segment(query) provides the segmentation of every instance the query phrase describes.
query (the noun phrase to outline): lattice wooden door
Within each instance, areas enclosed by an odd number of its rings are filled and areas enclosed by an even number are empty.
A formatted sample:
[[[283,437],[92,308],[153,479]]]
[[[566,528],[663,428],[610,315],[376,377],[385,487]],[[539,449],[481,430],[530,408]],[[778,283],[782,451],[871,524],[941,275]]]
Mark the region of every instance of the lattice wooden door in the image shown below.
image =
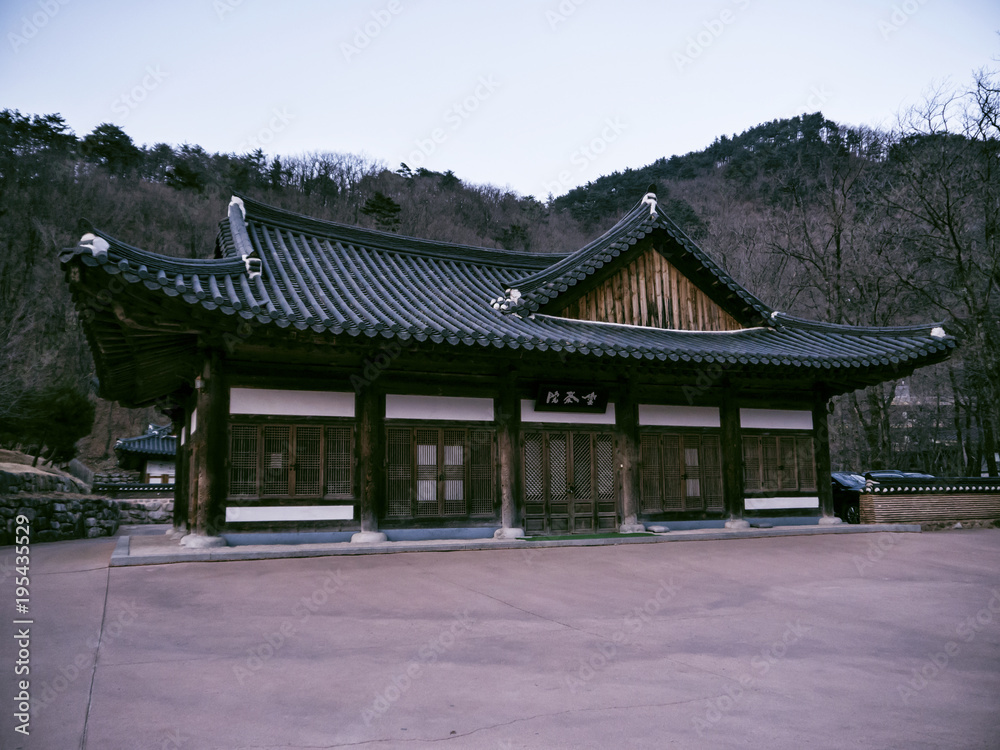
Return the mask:
[[[617,528],[616,487],[614,464],[614,440],[611,434],[572,431],[558,432],[539,431],[525,434],[523,440],[523,459],[525,530],[527,534],[589,533]]]

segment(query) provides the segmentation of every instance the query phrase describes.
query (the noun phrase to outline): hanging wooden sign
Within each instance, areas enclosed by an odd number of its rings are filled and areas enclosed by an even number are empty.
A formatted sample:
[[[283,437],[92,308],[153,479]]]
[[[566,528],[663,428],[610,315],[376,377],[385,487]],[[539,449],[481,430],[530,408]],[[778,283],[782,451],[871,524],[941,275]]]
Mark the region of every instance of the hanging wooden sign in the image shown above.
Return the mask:
[[[563,412],[606,413],[609,397],[609,393],[607,388],[583,384],[540,385],[535,403],[535,411]]]

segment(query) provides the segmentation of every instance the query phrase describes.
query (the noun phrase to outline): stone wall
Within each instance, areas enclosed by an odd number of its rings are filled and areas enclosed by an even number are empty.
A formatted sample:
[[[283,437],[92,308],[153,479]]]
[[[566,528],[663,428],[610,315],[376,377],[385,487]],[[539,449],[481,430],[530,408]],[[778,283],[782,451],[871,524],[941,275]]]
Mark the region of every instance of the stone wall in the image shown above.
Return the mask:
[[[19,514],[30,518],[32,543],[113,535],[118,529],[120,512],[117,504],[105,497],[90,495],[87,485],[75,477],[18,464],[1,464],[0,469],[0,544],[13,544],[15,519]]]
[[[140,483],[143,479],[139,470],[130,470],[117,468],[110,471],[95,473],[93,481],[97,484],[133,484]]]
[[[121,524],[164,524],[172,522],[174,505],[172,489],[159,492],[128,492],[123,484],[122,498],[91,494],[90,488],[80,479],[50,469],[18,464],[2,463],[0,467],[0,545],[13,543],[14,518],[20,513],[31,519],[32,541],[43,542],[113,535]]]
[[[0,544],[14,544],[15,517],[23,515],[30,519],[32,542],[44,542],[114,535],[119,526],[119,509],[114,502],[104,497],[66,493],[26,494],[0,496]]]
[[[0,464],[0,497],[25,493],[48,493],[52,492],[84,494],[89,493],[90,489],[84,482],[72,476],[18,464]]]
[[[125,524],[163,524],[172,522],[174,503],[171,497],[162,499],[117,499],[113,501],[120,510],[120,523]]]

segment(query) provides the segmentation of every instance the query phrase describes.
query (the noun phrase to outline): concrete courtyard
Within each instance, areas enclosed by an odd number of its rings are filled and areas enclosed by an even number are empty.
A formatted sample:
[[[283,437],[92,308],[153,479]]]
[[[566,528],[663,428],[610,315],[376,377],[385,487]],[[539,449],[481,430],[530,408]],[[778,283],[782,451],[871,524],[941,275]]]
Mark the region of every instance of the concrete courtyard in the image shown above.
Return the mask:
[[[1,747],[59,750],[402,748],[440,747],[471,748],[1000,748],[1000,530],[956,530],[933,533],[837,535],[592,547],[410,553],[108,568],[114,539],[38,544],[31,548],[30,614],[15,614],[14,548],[0,548],[0,599],[7,614],[0,653]],[[16,711],[17,618],[30,616],[30,736],[17,733]]]

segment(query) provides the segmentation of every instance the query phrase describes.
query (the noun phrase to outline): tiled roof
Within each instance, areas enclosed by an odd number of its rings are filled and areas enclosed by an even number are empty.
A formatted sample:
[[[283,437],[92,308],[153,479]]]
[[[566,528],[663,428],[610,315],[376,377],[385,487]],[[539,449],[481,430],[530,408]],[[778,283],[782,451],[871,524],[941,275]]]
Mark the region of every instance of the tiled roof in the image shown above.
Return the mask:
[[[168,434],[168,428],[148,432],[142,436],[118,439],[114,447],[115,452],[123,453],[166,456],[175,456],[177,451],[177,438]]]
[[[314,219],[235,197],[220,230],[215,259],[186,260],[143,251],[96,230],[61,255],[63,264],[82,264],[117,276],[146,295],[180,299],[192,306],[270,325],[339,335],[392,337],[457,345],[575,353],[593,358],[625,357],[653,362],[726,363],[750,368],[783,366],[823,373],[891,369],[890,378],[947,357],[957,342],[937,324],[894,328],[863,328],[810,322],[775,312],[735,282],[687,238],[654,204],[640,203],[609,232],[572,255],[536,254],[431,242]],[[695,332],[574,320],[533,312],[650,233],[659,231],[675,241],[679,267],[709,279],[721,304],[742,311],[743,331]],[[520,291],[519,302],[505,289]]]

